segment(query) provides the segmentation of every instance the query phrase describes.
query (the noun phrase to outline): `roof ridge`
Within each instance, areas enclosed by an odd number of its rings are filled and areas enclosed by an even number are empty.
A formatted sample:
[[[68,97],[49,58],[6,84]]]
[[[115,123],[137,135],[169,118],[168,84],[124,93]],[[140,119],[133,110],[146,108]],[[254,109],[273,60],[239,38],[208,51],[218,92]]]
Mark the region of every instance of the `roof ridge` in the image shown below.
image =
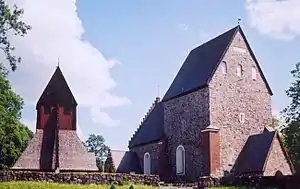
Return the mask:
[[[143,124],[154,109],[156,105],[160,103],[160,97],[156,97],[154,101],[150,106],[147,112],[141,121],[137,129],[134,133],[130,140],[131,141],[135,136],[140,129]]]
[[[236,26],[220,34],[219,34],[196,47],[191,50],[181,66],[175,77],[171,83],[164,96],[162,100],[164,102],[178,97],[189,93],[207,85],[220,62],[220,59],[224,56],[224,52],[227,52],[228,47],[237,31],[241,30],[240,26]]]
[[[216,39],[221,37],[227,34],[232,31],[238,31],[236,30],[241,29],[241,28],[239,25],[237,26],[227,30],[224,32],[217,35],[203,43],[199,45],[191,50],[192,51],[208,43],[212,42]]]

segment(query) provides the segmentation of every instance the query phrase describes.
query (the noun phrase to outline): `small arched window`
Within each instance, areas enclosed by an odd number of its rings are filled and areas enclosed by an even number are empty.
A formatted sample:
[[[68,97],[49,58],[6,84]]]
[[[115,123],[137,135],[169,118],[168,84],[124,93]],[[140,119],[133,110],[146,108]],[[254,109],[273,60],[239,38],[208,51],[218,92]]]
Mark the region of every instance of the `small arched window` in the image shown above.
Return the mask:
[[[239,64],[237,67],[237,76],[241,77],[242,75],[242,65]]]
[[[184,175],[185,173],[185,150],[183,146],[181,145],[177,147],[176,152],[176,174],[179,175]]]
[[[227,73],[227,63],[224,61],[222,61],[221,65],[222,73],[225,74]]]
[[[240,123],[244,123],[245,121],[245,114],[244,113],[240,113],[239,116],[239,121]]]
[[[144,174],[151,174],[151,158],[149,153],[148,152],[144,154]]]
[[[256,68],[254,67],[252,67],[252,79],[254,80],[258,79],[257,78]]]

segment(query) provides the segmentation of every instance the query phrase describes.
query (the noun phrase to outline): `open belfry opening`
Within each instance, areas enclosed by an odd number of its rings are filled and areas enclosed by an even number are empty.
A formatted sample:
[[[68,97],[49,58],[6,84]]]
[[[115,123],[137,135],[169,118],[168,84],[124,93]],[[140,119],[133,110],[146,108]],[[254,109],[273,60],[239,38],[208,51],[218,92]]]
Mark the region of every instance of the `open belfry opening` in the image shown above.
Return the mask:
[[[59,66],[58,65],[49,82],[43,92],[36,105],[37,114],[36,129],[35,135],[12,168],[14,170],[29,170],[52,171],[58,172],[61,171],[97,171],[96,160],[94,153],[88,153],[76,132],[76,125],[77,103],[73,95]]]

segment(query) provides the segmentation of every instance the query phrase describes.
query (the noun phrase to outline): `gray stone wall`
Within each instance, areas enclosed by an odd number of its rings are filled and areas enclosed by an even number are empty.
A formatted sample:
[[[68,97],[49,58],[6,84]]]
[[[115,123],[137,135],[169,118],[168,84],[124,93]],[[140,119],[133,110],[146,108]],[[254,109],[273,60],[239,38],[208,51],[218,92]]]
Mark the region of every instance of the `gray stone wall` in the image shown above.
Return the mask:
[[[202,139],[201,130],[209,125],[209,91],[207,87],[178,98],[170,100],[164,103],[164,115],[165,133],[167,137],[168,141],[168,149],[169,159],[171,170],[171,176],[176,178],[177,181],[183,179],[187,181],[192,181],[197,180],[198,177],[203,174],[203,170],[207,164],[204,160],[203,155]],[[185,175],[176,175],[176,148],[181,144],[185,149]]]
[[[142,172],[144,171],[144,154],[148,152],[150,154],[151,162],[151,174],[161,174],[161,161],[162,163],[161,155],[164,150],[165,144],[164,146],[164,141],[160,141],[158,142],[152,143],[141,146],[135,147],[131,149],[131,151],[136,152],[137,156],[138,156],[139,162],[141,166]]]
[[[0,182],[21,181],[49,182],[63,183],[74,184],[112,184],[112,183],[120,185],[131,183],[138,184],[144,184],[156,186],[158,185],[160,180],[158,175],[153,175],[130,174],[118,173],[105,174],[99,173],[64,173],[42,172],[33,172],[11,171],[4,172],[0,172]]]
[[[281,171],[282,174],[287,175],[291,175],[292,173],[292,171],[290,166],[283,152],[278,139],[276,137],[273,142],[271,150],[267,161],[265,169],[264,176],[274,176],[277,171]]]
[[[227,73],[223,75],[221,64],[217,69],[209,85],[210,101],[210,120],[212,125],[220,128],[220,134],[221,152],[220,156],[221,162],[221,166],[219,171],[219,175],[222,175],[227,172],[230,172],[237,157],[249,136],[253,134],[262,132],[263,128],[271,123],[271,97],[256,65],[250,54],[240,33],[237,33],[223,59],[227,65]],[[257,80],[252,79],[252,67],[253,65],[256,69]],[[240,78],[237,74],[237,68],[239,64],[242,66],[242,75]],[[245,121],[240,123],[239,119],[240,112],[245,115]]]

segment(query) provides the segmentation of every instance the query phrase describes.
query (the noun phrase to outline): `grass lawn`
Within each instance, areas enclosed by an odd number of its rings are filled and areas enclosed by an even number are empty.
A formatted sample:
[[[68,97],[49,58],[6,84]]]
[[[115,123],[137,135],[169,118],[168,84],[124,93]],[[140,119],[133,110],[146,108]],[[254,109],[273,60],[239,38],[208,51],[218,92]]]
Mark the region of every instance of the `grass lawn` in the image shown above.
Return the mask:
[[[0,189],[109,189],[110,187],[110,185],[86,185],[66,184],[50,183],[42,182],[4,182],[0,183]],[[141,185],[133,185],[134,187],[134,189],[155,189],[156,187],[147,186]],[[124,186],[126,185],[122,186],[116,186],[116,189],[128,189],[130,185]]]

